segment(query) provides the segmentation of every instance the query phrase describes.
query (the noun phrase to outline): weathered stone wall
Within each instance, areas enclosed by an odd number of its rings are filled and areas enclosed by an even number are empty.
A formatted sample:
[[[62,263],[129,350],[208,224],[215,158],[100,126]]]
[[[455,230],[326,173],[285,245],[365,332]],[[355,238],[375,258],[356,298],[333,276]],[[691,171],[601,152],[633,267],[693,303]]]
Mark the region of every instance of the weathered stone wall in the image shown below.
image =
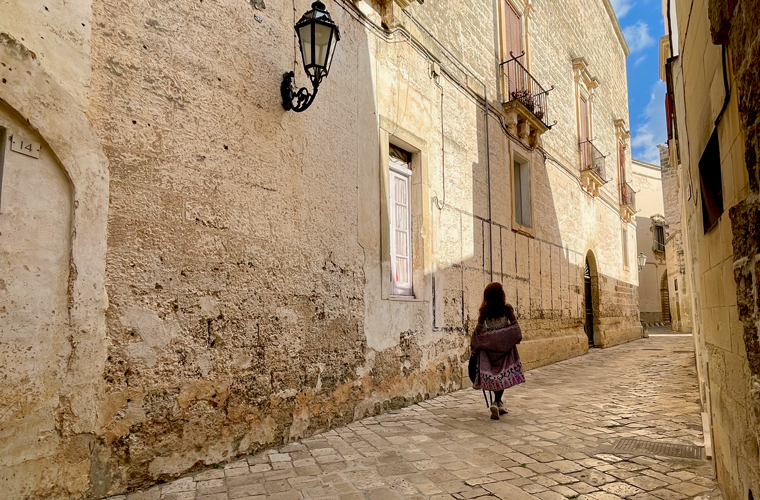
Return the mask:
[[[681,211],[678,173],[675,166],[671,166],[670,158],[672,154],[669,147],[660,145],[660,162],[662,169],[662,180],[666,227],[666,259],[668,278],[668,291],[670,299],[670,313],[672,330],[682,332],[691,332],[693,327],[693,318],[690,291],[690,283],[686,275],[686,260],[681,221]]]
[[[62,475],[73,459],[88,477],[60,489],[61,477],[26,483],[18,498],[96,497],[140,487],[250,451],[306,436],[339,424],[465,386],[468,335],[474,325],[485,284],[501,280],[526,332],[520,351],[527,369],[585,353],[583,271],[587,254],[594,263],[596,344],[605,347],[640,337],[634,225],[628,224],[629,269],[624,269],[616,182],[609,183],[595,199],[580,187],[572,57],[584,56],[603,83],[597,91],[593,117],[602,149],[616,151],[613,119],[628,120],[624,52],[606,0],[580,0],[562,17],[543,4],[531,12],[531,69],[546,86],[556,85],[550,100],[557,125],[543,136],[543,147],[532,150],[505,132],[497,91],[492,1],[415,5],[395,20],[425,47],[424,54],[401,33],[390,36],[358,22],[350,4],[326,3],[342,34],[331,72],[306,113],[284,112],[278,95],[282,73],[293,68],[292,5],[231,0],[171,2],[99,0],[92,5],[92,32],[86,44],[92,69],[85,95],[61,72],[67,90],[86,105],[87,116],[111,165],[100,196],[109,199],[106,276],[108,302],[106,335],[92,335],[100,344],[75,358],[91,365],[88,380],[101,391],[90,406],[97,425],[81,425],[80,410],[62,402],[55,428],[69,445],[86,443],[84,455],[62,453],[36,466]],[[414,298],[388,296],[387,153],[389,140],[413,151]],[[514,151],[532,161],[533,237],[512,230],[510,165]],[[384,4],[363,6],[373,19],[388,15]],[[431,58],[436,58],[444,73],[431,78]],[[486,118],[483,86],[485,82],[491,107]],[[300,68],[295,68],[299,85],[307,82]],[[72,177],[75,194],[82,184]],[[296,3],[299,14],[309,5]]]
[[[738,493],[737,498],[745,497],[750,487],[756,496],[760,489],[760,471],[758,467],[758,440],[760,432],[760,344],[757,339],[760,328],[760,163],[760,103],[757,98],[760,85],[760,33],[757,28],[760,21],[760,3],[756,1],[731,1],[719,6],[718,2],[710,1],[710,19],[714,42],[724,42],[721,34],[725,32],[725,22],[730,23],[729,41],[731,72],[735,80],[734,92],[738,101],[738,121],[743,134],[738,134],[735,146],[734,175],[743,181],[739,202],[730,209],[733,258],[733,274],[736,285],[736,303],[743,330],[735,333],[738,342],[742,337],[751,379],[750,391],[752,402],[748,425],[753,427],[755,440],[748,443],[746,453],[736,465],[734,480]],[[743,155],[745,171],[741,169]]]
[[[749,284],[757,248],[752,246],[759,239],[750,215],[757,191],[756,158],[752,121],[757,116],[755,87],[758,73],[757,28],[760,11],[756,2],[719,2],[700,0],[694,2],[676,1],[679,30],[680,63],[683,73],[683,101],[679,107],[679,142],[684,172],[681,176],[682,224],[687,255],[686,262],[694,277],[695,331],[709,361],[709,385],[707,407],[711,413],[715,464],[725,499],[736,500],[748,498],[750,489],[757,495],[759,484],[756,401],[753,377],[757,347],[752,301],[757,297]],[[715,126],[719,135],[724,212],[715,227],[706,232],[703,225],[698,163]],[[724,109],[724,90],[721,46],[712,43],[720,40],[718,25],[730,27],[727,64],[738,65],[726,68],[731,95]],[[733,15],[729,23],[716,22],[715,15],[718,10]],[[735,3],[735,8],[725,9],[731,3]]]

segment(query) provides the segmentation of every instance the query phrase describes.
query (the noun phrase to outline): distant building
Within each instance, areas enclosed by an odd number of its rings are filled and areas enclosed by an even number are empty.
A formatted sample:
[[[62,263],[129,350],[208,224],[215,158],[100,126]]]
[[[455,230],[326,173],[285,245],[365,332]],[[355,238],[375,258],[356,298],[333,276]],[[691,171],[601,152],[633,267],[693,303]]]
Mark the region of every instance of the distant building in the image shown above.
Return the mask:
[[[684,243],[681,220],[681,208],[679,192],[678,174],[670,163],[670,156],[668,147],[659,145],[662,173],[662,191],[664,206],[665,253],[667,265],[667,272],[661,281],[662,290],[667,292],[669,299],[669,317],[673,332],[692,332],[692,324],[691,285],[686,275],[686,267]]]
[[[632,184],[635,191],[637,200],[636,229],[637,251],[647,256],[645,266],[639,270],[639,301],[641,321],[648,324],[661,323],[670,323],[670,309],[667,279],[665,243],[665,222],[662,192],[662,182],[660,166],[633,159],[632,164]]]

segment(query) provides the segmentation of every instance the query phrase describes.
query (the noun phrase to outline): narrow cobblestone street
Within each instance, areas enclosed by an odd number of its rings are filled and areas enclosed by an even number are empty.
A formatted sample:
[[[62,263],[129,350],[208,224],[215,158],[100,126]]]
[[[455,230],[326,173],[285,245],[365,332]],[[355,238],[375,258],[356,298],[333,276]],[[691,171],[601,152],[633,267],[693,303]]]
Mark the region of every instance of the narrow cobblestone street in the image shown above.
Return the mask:
[[[416,499],[459,500],[490,496],[508,500],[577,498],[581,500],[617,500],[625,497],[641,500],[720,499],[714,480],[711,461],[618,453],[612,448],[622,437],[701,446],[702,434],[691,336],[659,335],[608,350],[592,350],[588,355],[530,371],[525,384],[508,390],[504,398],[510,413],[492,422],[481,391],[464,390],[386,414],[373,417],[291,444],[127,496],[127,500],[298,500],[305,499],[376,500]]]

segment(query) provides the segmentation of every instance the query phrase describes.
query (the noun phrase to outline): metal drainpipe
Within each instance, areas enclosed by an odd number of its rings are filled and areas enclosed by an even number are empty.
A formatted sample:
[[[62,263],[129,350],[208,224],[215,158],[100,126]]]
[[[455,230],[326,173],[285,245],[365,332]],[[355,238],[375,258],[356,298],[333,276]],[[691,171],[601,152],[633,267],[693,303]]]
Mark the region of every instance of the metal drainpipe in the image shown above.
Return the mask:
[[[493,248],[492,229],[493,225],[492,220],[492,206],[491,183],[490,141],[489,138],[489,106],[487,86],[483,83],[484,91],[485,105],[484,112],[485,122],[486,144],[487,178],[488,194],[488,211],[489,233],[489,258],[490,280],[492,283],[494,278],[493,267]]]

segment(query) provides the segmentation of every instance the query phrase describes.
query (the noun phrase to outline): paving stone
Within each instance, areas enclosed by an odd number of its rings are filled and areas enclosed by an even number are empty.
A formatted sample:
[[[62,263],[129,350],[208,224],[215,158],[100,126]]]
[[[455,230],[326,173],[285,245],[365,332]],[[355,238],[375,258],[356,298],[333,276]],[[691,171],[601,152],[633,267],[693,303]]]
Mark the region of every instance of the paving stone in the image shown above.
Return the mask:
[[[267,495],[266,500],[302,500],[303,496],[300,491],[294,490],[283,492],[270,495]]]
[[[704,486],[696,484],[692,482],[684,482],[669,486],[668,489],[684,494],[688,496],[693,496],[699,494],[708,490],[708,488]]]
[[[644,491],[636,487],[623,482],[615,482],[613,483],[608,483],[601,486],[600,485],[600,489],[608,493],[614,494],[620,497],[627,497],[635,495],[640,493],[644,493]]]
[[[673,472],[666,474],[669,476],[678,479],[682,481],[687,481],[697,476],[693,473],[688,471],[675,471],[677,472]]]
[[[161,494],[160,489],[160,485],[151,489],[138,492],[131,493],[127,495],[127,500],[160,500]]]
[[[566,486],[562,485],[557,485],[550,488],[550,489],[555,492],[561,495],[565,498],[569,498],[572,499],[578,497],[580,493]]]
[[[535,500],[535,497],[525,492],[518,487],[504,481],[485,484],[484,488],[489,491],[495,496],[503,500]]]
[[[661,489],[650,492],[650,494],[656,497],[661,500],[681,500],[686,498],[686,495],[669,489]]]
[[[594,486],[600,486],[607,483],[616,481],[614,477],[604,473],[602,473],[593,469],[588,469],[583,471],[571,474],[571,476],[581,481],[585,482]]]
[[[224,470],[216,469],[209,470],[198,473],[193,476],[193,480],[197,482],[207,480],[218,479],[222,479],[225,477]]]
[[[650,491],[658,489],[668,485],[668,483],[652,477],[644,475],[640,475],[627,480],[628,483],[647,491]]]
[[[567,485],[569,488],[574,490],[580,494],[586,494],[591,493],[598,490],[599,488],[584,482],[578,482]]]

